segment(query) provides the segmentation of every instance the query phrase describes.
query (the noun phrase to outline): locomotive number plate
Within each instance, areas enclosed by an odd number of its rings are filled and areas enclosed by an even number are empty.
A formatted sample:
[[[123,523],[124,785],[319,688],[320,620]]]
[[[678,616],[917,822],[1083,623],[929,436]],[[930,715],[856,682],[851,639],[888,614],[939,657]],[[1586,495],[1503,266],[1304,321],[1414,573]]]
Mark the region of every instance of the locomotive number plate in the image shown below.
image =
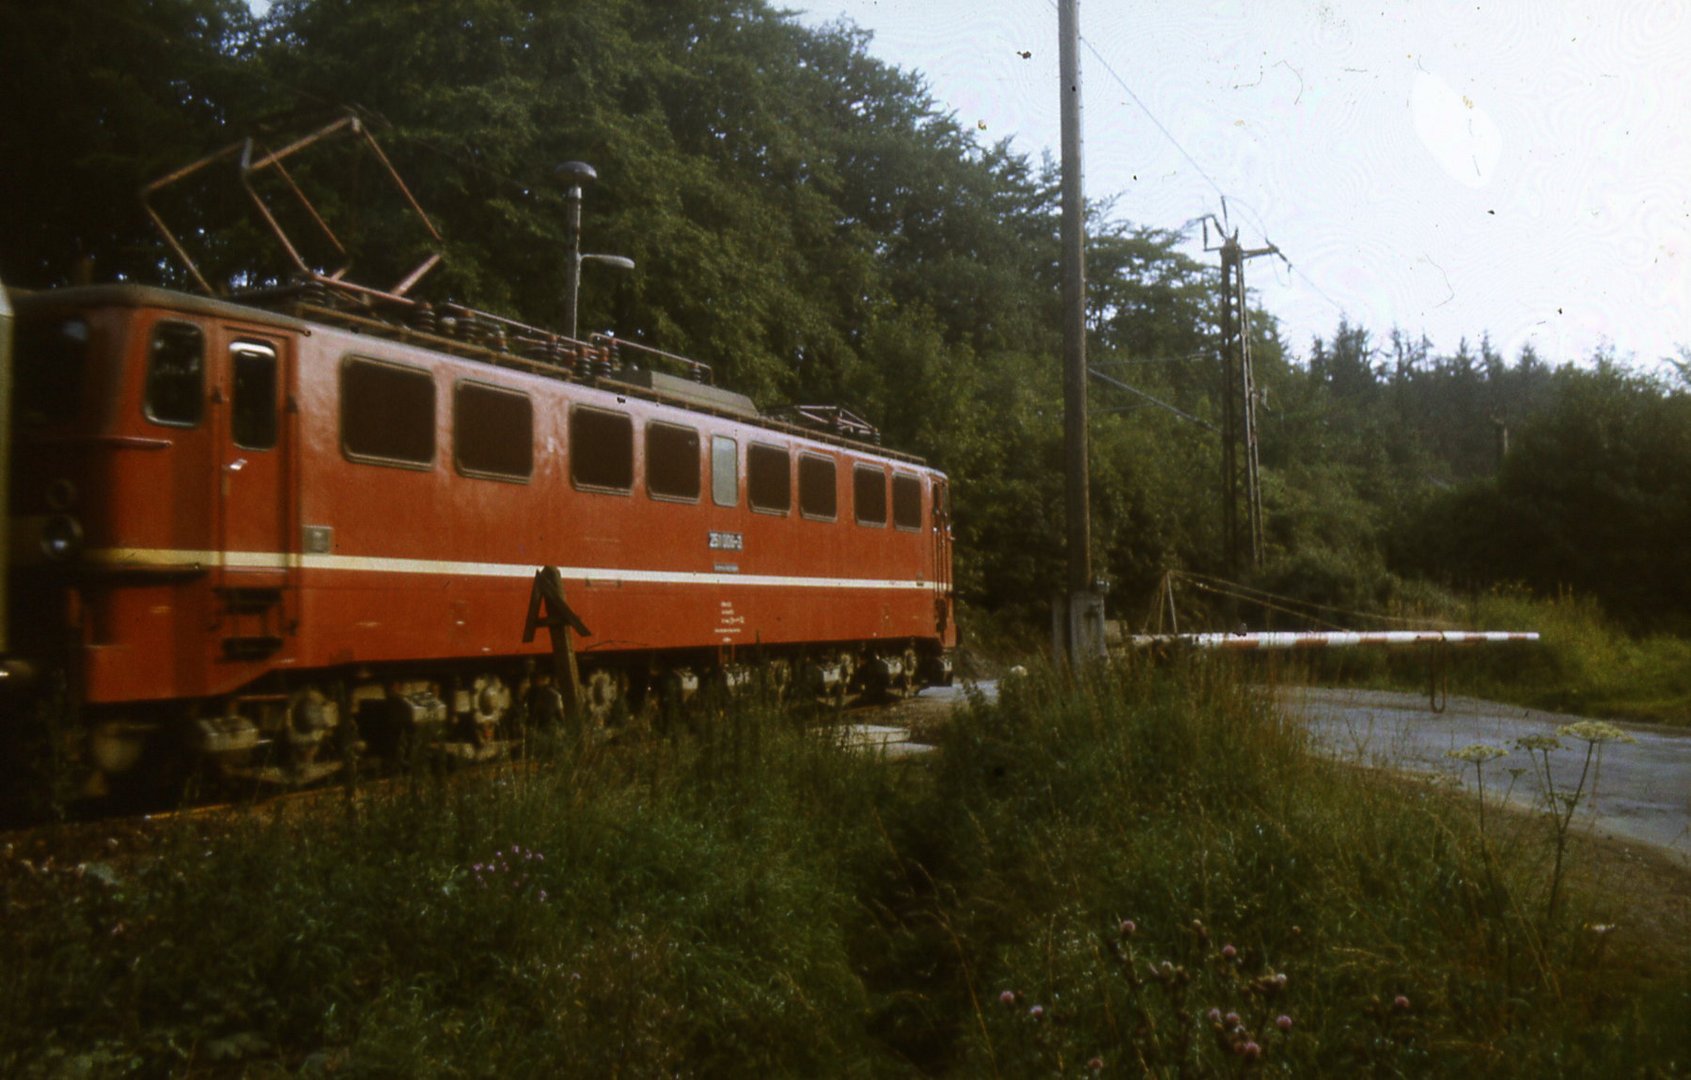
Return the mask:
[[[710,550],[739,551],[743,550],[743,534],[736,532],[724,532],[710,531],[709,536],[709,546]]]

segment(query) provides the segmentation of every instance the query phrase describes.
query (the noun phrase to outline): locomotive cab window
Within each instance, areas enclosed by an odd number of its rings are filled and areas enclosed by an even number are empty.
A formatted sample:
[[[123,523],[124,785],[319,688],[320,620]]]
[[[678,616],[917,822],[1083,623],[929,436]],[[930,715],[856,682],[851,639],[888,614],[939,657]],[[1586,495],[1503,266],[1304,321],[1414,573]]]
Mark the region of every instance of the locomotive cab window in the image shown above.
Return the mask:
[[[633,489],[633,430],[631,417],[626,414],[576,406],[570,414],[569,450],[572,480],[577,487],[626,494]]]
[[[837,515],[836,462],[832,459],[807,454],[800,457],[799,468],[800,510],[805,517],[822,520],[833,520]]]
[[[787,514],[791,509],[790,455],[786,450],[772,446],[754,443],[747,450],[747,484],[749,501],[754,510],[769,513]]]
[[[887,520],[887,497],[885,472],[876,466],[856,465],[853,471],[853,484],[855,517],[858,524],[869,526],[884,527]]]
[[[357,357],[348,357],[341,368],[341,439],[344,452],[352,460],[409,468],[430,468],[435,457],[435,385],[430,371]]]
[[[231,346],[232,385],[230,423],[233,442],[240,448],[252,450],[270,450],[276,445],[278,429],[277,395],[278,363],[275,351],[268,345],[251,342],[237,342]]]
[[[525,482],[531,477],[533,469],[533,405],[527,394],[476,382],[460,381],[454,391],[453,447],[458,472],[468,476],[512,482]]]
[[[895,527],[902,530],[915,530],[920,528],[921,520],[921,492],[920,481],[913,476],[895,474],[892,483],[892,510]]]
[[[737,441],[731,437],[717,435],[712,437],[711,476],[713,502],[719,506],[731,507],[739,505],[739,489]]]
[[[648,423],[645,429],[645,472],[647,493],[652,497],[697,502],[701,491],[701,446],[699,433],[695,429],[660,423]]]
[[[192,427],[198,424],[203,413],[205,372],[203,333],[196,324],[161,321],[154,329],[149,345],[144,414],[150,421],[167,426]]]

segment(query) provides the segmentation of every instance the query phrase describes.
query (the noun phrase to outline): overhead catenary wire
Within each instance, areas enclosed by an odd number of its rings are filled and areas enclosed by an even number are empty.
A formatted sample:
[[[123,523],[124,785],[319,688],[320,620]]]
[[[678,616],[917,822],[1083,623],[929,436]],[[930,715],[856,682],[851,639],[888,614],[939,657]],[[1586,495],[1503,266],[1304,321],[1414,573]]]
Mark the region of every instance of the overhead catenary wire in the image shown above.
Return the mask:
[[[1218,430],[1213,424],[1176,407],[1140,389],[1108,375],[1094,367],[1088,367],[1087,372],[1091,377],[1108,385],[1140,397],[1150,404],[1163,409],[1182,419],[1214,432]]]
[[[1172,132],[1123,78],[1090,40],[1081,34],[1080,40],[1084,48],[1181,156],[1214,191],[1220,200],[1224,214],[1229,195],[1218,182],[1179,141]],[[1262,233],[1265,245],[1272,246],[1289,271],[1298,277],[1342,315],[1347,313],[1345,306],[1336,300],[1293,263],[1278,246],[1269,241],[1259,215],[1252,211],[1257,218],[1258,232]],[[1049,0],[1052,7],[1056,11],[1056,0]]]
[[[1205,352],[1179,356],[1119,358],[1095,361],[1095,366],[1130,366],[1153,365],[1169,365],[1199,363],[1213,363],[1215,353],[1211,350]]]
[[[1243,600],[1299,617],[1320,621],[1335,629],[1346,629],[1338,624],[1322,620],[1309,612],[1323,612],[1338,616],[1345,616],[1366,622],[1385,622],[1411,627],[1431,626],[1433,621],[1425,618],[1389,615],[1378,612],[1367,612],[1340,606],[1301,600],[1193,571],[1169,571],[1169,577],[1174,580],[1189,583],[1202,591]],[[1296,611],[1291,608],[1303,608],[1307,611]]]
[[[1192,167],[1215,191],[1223,201],[1228,195],[1221,186],[1184,147],[1168,128],[1151,110],[1088,39],[1082,34],[1081,42],[1088,52],[1103,68],[1121,89],[1159,130],[1169,142]]]

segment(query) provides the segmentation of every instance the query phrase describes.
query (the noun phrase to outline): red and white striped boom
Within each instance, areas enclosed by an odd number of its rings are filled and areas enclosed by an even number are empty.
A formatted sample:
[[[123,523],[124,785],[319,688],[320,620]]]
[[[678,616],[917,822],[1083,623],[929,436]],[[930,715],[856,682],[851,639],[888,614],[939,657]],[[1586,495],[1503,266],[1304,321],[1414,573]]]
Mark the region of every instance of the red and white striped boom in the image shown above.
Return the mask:
[[[1419,630],[1411,631],[1260,632],[1135,635],[1130,639],[1133,646],[1180,645],[1197,648],[1236,650],[1281,650],[1367,646],[1384,646],[1430,644],[1465,645],[1522,642],[1537,642],[1541,636],[1536,632]]]

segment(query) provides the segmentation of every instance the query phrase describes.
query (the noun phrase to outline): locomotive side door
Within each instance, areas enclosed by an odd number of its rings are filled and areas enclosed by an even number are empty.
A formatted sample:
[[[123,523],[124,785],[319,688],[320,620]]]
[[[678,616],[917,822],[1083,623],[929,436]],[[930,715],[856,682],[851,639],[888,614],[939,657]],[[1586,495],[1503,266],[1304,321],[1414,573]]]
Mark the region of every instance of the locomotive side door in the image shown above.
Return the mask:
[[[231,660],[262,660],[280,651],[290,630],[285,605],[293,565],[289,508],[292,465],[292,427],[286,406],[290,381],[290,342],[285,337],[233,330],[225,336],[216,383],[220,421],[215,436],[219,452],[217,487],[219,548],[222,553],[217,587],[222,603],[220,627],[225,657]]]

